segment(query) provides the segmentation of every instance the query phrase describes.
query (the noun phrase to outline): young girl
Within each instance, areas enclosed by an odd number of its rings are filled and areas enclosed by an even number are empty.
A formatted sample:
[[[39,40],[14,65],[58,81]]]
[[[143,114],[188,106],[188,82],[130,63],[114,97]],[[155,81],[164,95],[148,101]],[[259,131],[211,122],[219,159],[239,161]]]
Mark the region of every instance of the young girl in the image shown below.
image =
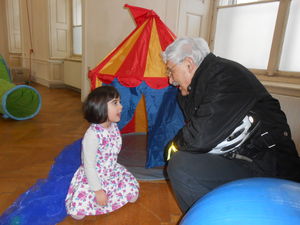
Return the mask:
[[[115,88],[111,86],[103,86],[95,89],[89,94],[83,105],[84,118],[91,124],[86,132],[82,141],[82,164],[75,173],[71,182],[66,199],[66,205],[67,213],[76,219],[81,219],[88,215],[97,215],[111,212],[123,206],[128,202],[135,202],[139,194],[139,184],[133,175],[124,167],[117,162],[118,153],[120,152],[122,141],[119,130],[116,123],[120,121],[122,106],[120,102],[119,94]]]

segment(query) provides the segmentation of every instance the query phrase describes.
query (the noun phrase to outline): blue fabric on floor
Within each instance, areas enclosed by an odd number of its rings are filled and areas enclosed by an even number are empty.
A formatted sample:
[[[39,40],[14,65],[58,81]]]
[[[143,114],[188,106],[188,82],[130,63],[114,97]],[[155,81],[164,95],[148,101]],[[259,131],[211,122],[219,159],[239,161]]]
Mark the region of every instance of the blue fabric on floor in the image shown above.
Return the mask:
[[[67,216],[65,206],[65,199],[69,186],[71,180],[75,172],[81,164],[80,156],[81,152],[81,139],[63,149],[59,156],[56,159],[50,171],[47,179],[38,180],[36,184],[18,198],[0,217],[0,225],[53,225],[63,220]]]
[[[65,147],[57,157],[48,175],[47,179],[40,179],[27,191],[18,198],[0,217],[0,225],[53,225],[62,221],[67,215],[65,207],[65,198],[72,178],[81,163],[81,138],[70,145]],[[123,145],[120,153],[118,162],[122,164],[139,180],[162,180],[167,179],[165,174],[163,168],[152,168],[146,169],[144,165],[145,165],[147,150],[146,151],[147,141],[147,135],[142,133],[131,134],[123,135]]]

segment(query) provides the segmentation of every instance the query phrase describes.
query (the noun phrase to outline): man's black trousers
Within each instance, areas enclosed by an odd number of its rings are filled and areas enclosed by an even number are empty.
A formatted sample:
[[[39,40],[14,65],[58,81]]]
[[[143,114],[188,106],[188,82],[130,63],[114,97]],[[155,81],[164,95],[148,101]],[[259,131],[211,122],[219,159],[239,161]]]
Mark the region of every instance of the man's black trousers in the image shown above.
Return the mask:
[[[254,163],[239,159],[229,159],[222,156],[208,153],[204,154],[196,154],[178,151],[173,155],[168,164],[167,171],[174,193],[181,210],[185,213],[193,204],[196,201],[210,191],[223,184],[235,180],[245,178],[261,176],[271,176],[266,172],[262,172]]]

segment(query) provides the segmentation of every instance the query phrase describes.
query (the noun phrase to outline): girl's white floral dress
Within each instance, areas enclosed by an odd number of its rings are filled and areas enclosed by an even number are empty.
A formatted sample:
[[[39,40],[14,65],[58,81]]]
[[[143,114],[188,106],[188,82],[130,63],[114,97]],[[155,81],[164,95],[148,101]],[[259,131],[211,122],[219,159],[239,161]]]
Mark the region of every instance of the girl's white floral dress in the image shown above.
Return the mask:
[[[122,141],[121,135],[116,123],[112,123],[110,128],[104,128],[98,124],[91,124],[90,128],[96,135],[98,139],[98,146],[96,156],[96,171],[101,184],[102,189],[104,189],[108,197],[108,202],[107,206],[101,206],[96,203],[94,191],[91,190],[84,169],[84,165],[81,165],[75,173],[72,179],[66,199],[66,205],[67,213],[71,215],[95,215],[109,213],[123,206],[134,197],[138,196],[139,192],[139,184],[133,175],[123,166],[117,163],[117,157],[121,149]]]

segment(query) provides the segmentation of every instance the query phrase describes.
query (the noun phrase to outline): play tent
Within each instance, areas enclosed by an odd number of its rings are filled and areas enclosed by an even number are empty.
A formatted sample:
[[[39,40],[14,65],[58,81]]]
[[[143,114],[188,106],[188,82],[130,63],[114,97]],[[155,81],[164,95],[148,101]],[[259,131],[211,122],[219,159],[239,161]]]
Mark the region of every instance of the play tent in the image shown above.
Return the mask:
[[[154,11],[143,8],[127,5],[124,6],[129,9],[136,23],[137,27],[126,37],[124,41],[107,56],[93,69],[89,73],[92,90],[100,85],[111,85],[116,87],[120,93],[123,110],[121,120],[118,125],[123,133],[130,132],[135,132],[135,110],[142,96],[144,96],[146,104],[147,124],[148,128],[147,155],[146,168],[164,165],[163,154],[165,145],[174,137],[178,130],[182,127],[184,122],[182,113],[176,101],[177,88],[169,85],[165,65],[162,60],[161,53],[168,45],[174,41],[175,36]]]

